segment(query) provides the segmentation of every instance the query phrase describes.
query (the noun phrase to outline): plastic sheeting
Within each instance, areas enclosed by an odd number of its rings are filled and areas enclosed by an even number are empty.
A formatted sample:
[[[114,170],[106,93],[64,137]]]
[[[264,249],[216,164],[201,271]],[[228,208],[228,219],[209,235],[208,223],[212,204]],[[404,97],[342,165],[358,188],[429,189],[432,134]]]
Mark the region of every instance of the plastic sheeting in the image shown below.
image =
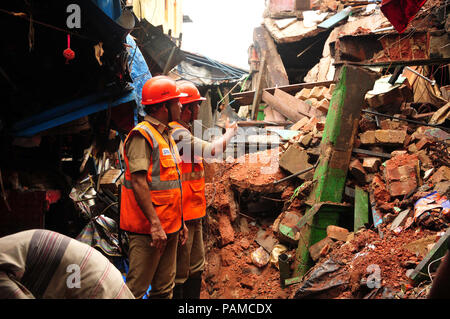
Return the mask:
[[[434,210],[438,211],[446,217],[450,217],[450,202],[446,196],[439,194],[435,191],[420,199],[415,203],[414,208],[414,220],[416,221],[426,212]]]
[[[76,238],[77,240],[86,244],[92,247],[98,248],[108,256],[122,256],[122,254],[117,236],[118,229],[117,224],[114,220],[108,217],[103,215],[99,215],[90,221]]]
[[[128,61],[130,68],[130,75],[133,81],[134,82],[129,84],[134,88],[136,96],[137,104],[137,110],[135,110],[135,126],[138,122],[137,115],[145,116],[146,114],[141,103],[142,89],[144,85],[152,76],[145,60],[139,48],[131,35],[127,35],[126,40],[127,44],[132,47],[127,48],[129,55]]]
[[[332,289],[348,283],[348,280],[342,280],[339,275],[341,272],[335,273],[342,268],[341,264],[337,263],[332,259],[330,258],[322,264],[315,268],[311,274],[305,282],[304,280],[302,285],[295,294],[294,298],[297,299],[308,298],[312,298],[316,295],[320,294]]]

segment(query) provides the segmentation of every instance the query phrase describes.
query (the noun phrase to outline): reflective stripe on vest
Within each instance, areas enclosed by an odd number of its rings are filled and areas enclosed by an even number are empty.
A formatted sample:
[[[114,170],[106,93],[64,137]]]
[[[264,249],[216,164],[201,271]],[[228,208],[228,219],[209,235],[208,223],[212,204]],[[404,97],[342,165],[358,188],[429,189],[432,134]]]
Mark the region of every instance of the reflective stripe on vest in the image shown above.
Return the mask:
[[[181,229],[183,217],[181,204],[182,194],[181,174],[178,165],[181,161],[176,147],[170,147],[175,144],[172,138],[169,137],[169,143],[165,140],[159,132],[147,122],[141,122],[128,135],[124,144],[125,145],[132,134],[137,131],[152,145],[152,160],[147,173],[147,181],[149,185],[151,198],[162,227],[167,234],[176,232]],[[137,203],[134,194],[131,183],[131,174],[129,170],[128,158],[125,151],[124,154],[126,168],[122,191],[120,216],[120,227],[125,230],[137,233],[150,234],[150,224]]]
[[[206,213],[205,183],[203,162],[196,163],[192,161],[188,163],[184,162],[181,163],[182,171],[183,207],[183,216],[186,221],[197,219],[204,217]],[[169,127],[173,128],[172,135],[173,136],[181,130],[186,131],[191,134],[188,129],[176,122],[171,122]]]

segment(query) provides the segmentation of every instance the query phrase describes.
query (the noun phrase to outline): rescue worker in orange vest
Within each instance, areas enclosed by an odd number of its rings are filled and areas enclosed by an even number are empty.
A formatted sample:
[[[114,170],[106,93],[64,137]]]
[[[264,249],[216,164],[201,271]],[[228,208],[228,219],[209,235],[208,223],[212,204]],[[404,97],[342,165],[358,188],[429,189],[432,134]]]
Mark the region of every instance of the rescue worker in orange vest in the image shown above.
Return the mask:
[[[188,95],[179,99],[183,106],[180,121],[175,121],[169,124],[173,129],[172,136],[176,142],[182,159],[182,181],[183,197],[182,201],[184,218],[188,229],[188,238],[186,244],[177,248],[177,267],[173,299],[199,299],[201,288],[202,273],[204,269],[205,255],[202,231],[202,220],[206,213],[205,183],[202,153],[214,156],[224,151],[229,140],[236,134],[237,124],[229,125],[227,121],[225,134],[214,142],[210,143],[192,135],[192,125],[198,116],[201,101],[205,100],[193,83],[186,81],[179,81],[178,86],[182,92]]]
[[[121,195],[120,220],[120,228],[128,232],[129,242],[129,270],[126,280],[127,285],[137,298],[142,298],[151,284],[150,298],[172,298],[176,267],[176,253],[178,241],[184,244],[187,239],[187,229],[184,223],[182,210],[181,161],[176,145],[170,133],[169,122],[179,119],[181,111],[180,98],[186,96],[176,85],[175,81],[165,76],[156,76],[147,81],[143,87],[142,94],[142,103],[147,114],[142,122],[130,131],[124,143],[124,156],[126,167]]]

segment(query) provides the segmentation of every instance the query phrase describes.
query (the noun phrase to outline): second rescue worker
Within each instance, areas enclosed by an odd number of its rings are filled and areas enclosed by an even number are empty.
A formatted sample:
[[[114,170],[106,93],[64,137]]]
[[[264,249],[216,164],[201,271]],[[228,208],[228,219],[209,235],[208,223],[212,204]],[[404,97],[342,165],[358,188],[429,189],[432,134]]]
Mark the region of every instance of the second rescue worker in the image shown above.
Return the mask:
[[[189,130],[190,127],[197,118],[199,110],[199,103],[204,100],[193,83],[186,81],[176,82],[182,92],[188,95],[179,99],[182,105],[181,121],[175,121],[168,124],[173,128],[172,134],[179,147],[181,157],[183,198],[182,202],[184,219],[189,230],[186,244],[177,248],[177,266],[174,291],[173,295],[174,299],[199,299],[200,295],[202,274],[205,262],[205,255],[202,231],[202,219],[206,213],[205,182],[203,160],[202,156],[214,156],[225,150],[228,142],[236,134],[237,124],[226,124],[226,132],[222,137],[210,143],[193,136]]]
[[[187,229],[183,221],[180,159],[176,145],[169,132],[168,123],[179,119],[181,111],[180,98],[187,95],[181,92],[173,80],[165,76],[156,76],[146,82],[142,91],[142,103],[147,114],[142,122],[137,125],[128,135],[124,143],[124,156],[126,167],[121,196],[120,219],[120,227],[129,233],[129,271],[125,282],[136,298],[142,298],[151,284],[150,298],[172,298],[176,268],[176,255],[178,240],[183,244],[187,241]]]

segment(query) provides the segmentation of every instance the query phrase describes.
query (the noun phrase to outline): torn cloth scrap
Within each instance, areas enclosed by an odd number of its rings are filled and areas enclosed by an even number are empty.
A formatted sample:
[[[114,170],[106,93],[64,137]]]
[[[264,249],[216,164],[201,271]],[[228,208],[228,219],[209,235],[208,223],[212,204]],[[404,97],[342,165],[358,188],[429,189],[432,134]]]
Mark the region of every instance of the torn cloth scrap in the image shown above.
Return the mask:
[[[427,0],[383,0],[380,8],[383,13],[389,21],[400,34],[407,28],[408,24],[414,17]]]

